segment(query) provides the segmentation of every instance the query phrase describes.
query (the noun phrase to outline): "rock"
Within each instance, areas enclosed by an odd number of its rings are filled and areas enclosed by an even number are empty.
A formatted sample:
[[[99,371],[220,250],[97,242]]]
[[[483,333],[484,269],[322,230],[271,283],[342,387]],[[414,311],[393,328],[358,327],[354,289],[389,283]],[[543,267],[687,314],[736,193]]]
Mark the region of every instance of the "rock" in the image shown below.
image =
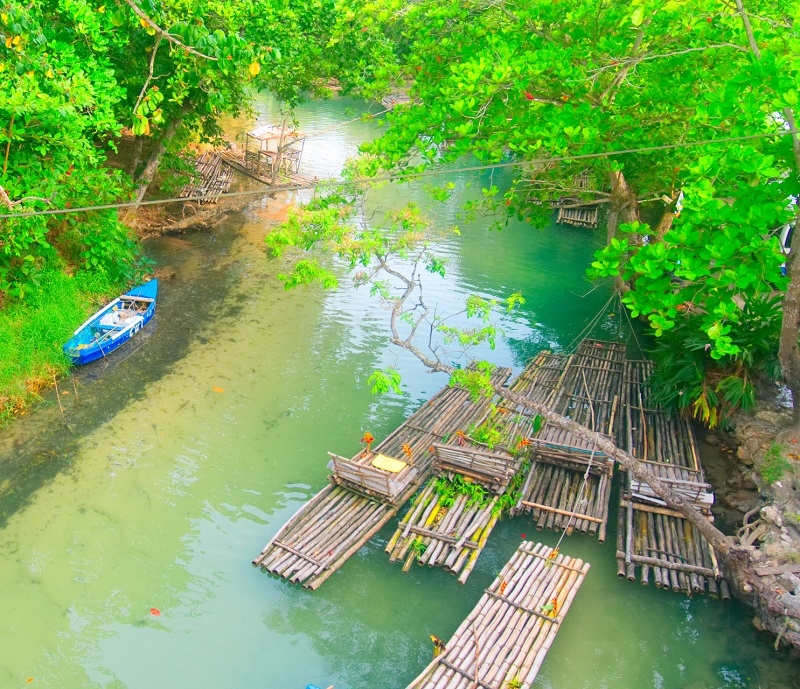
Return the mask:
[[[763,622],[760,617],[756,616],[752,619],[752,624],[757,630],[761,632],[766,630],[766,628]]]
[[[175,270],[167,267],[163,267],[156,270],[153,274],[154,278],[161,280],[169,280],[174,278],[178,274]]]
[[[791,416],[786,413],[782,413],[763,410],[765,411],[759,411],[755,413],[755,418],[759,420],[764,421],[778,427],[781,427],[791,420]]]
[[[796,595],[800,595],[800,578],[794,574],[790,573],[782,573],[777,580],[779,585],[784,589],[794,593]]]
[[[761,509],[760,514],[763,521],[774,524],[779,527],[783,525],[783,519],[780,510],[776,507],[772,505],[768,505]]]
[[[720,496],[720,499],[728,506],[744,514],[748,512],[755,507],[759,499],[758,494],[752,491],[745,490],[732,491]]]
[[[706,434],[704,439],[705,443],[712,446],[716,446],[720,445],[721,441],[719,437],[715,434],[711,432]]]

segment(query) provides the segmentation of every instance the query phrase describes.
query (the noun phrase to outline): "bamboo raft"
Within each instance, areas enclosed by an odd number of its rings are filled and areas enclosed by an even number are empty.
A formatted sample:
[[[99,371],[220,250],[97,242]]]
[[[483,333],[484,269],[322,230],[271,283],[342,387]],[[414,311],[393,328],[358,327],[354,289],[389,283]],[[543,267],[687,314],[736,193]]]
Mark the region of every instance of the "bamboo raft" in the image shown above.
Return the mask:
[[[439,566],[458,577],[458,583],[465,583],[499,518],[514,480],[520,480],[529,437],[533,434],[534,418],[529,414],[515,414],[495,398],[481,419],[466,431],[460,430],[432,445],[434,478],[430,479],[405,515],[386,547],[391,562],[403,561],[403,571],[408,571],[415,560],[420,565]],[[442,480],[457,481],[463,490],[450,495],[450,503],[439,493],[437,487]]]
[[[213,152],[205,152],[194,161],[195,171],[190,182],[185,185],[179,194],[180,198],[193,198],[200,197],[199,204],[216,203],[219,195],[228,191],[232,180],[232,170],[223,164],[219,153]]]
[[[504,689],[511,687],[527,689],[533,684],[549,649],[589,569],[589,563],[560,554],[545,546],[525,541],[517,550],[440,653],[407,688],[415,689]]]
[[[596,203],[581,201],[579,196],[564,196],[555,201],[558,212],[556,223],[564,225],[594,229],[598,226],[599,214],[599,207]],[[589,192],[592,182],[589,173],[587,169],[573,179],[573,185],[578,192]]]
[[[405,93],[395,93],[384,97],[381,101],[382,106],[387,110],[393,110],[396,106],[405,104],[411,102],[411,99],[409,95]]]
[[[715,552],[695,527],[678,512],[669,509],[650,487],[626,474],[621,487],[618,520],[617,549],[618,575],[631,581],[636,580],[636,568],[640,567],[640,580],[643,585],[649,585],[651,573],[656,587],[682,591],[689,595],[704,593],[730,599],[730,590],[719,569]],[[710,510],[714,500],[711,486],[705,481],[692,428],[685,419],[668,415],[648,400],[647,380],[652,371],[653,363],[629,360],[626,364],[623,397],[624,416],[617,428],[617,443],[635,457],[646,462],[648,466],[660,479],[703,514],[713,521]]]
[[[531,514],[537,522],[537,528],[566,529],[569,534],[574,530],[596,534],[600,542],[606,539],[613,466],[613,462],[589,442],[546,423],[532,441],[533,460],[513,512]],[[540,354],[512,385],[513,390],[606,436],[611,436],[615,427],[622,385],[625,356],[624,346],[618,343],[584,340],[572,356],[554,355],[548,352]]]
[[[341,466],[353,471],[336,472],[336,467],[329,478],[330,483],[312,498],[286,523],[253,560],[253,565],[270,574],[312,590],[317,588],[337,570],[385,524],[420,486],[430,473],[433,443],[463,427],[467,427],[485,415],[489,401],[473,402],[467,390],[445,387],[372,451],[361,452],[349,460],[335,456]],[[378,454],[404,458],[406,467],[399,472],[387,472],[373,467],[371,463]],[[510,377],[511,369],[503,368],[493,372],[492,381],[500,385]],[[398,488],[382,492],[382,481],[388,478]]]
[[[458,577],[458,582],[462,584],[466,582],[499,517],[496,495],[486,504],[472,503],[467,495],[458,494],[450,507],[443,506],[438,498],[434,481],[429,481],[418,495],[384,550],[390,554],[390,562],[404,560],[403,571],[407,573],[415,560],[420,565],[439,566]]]

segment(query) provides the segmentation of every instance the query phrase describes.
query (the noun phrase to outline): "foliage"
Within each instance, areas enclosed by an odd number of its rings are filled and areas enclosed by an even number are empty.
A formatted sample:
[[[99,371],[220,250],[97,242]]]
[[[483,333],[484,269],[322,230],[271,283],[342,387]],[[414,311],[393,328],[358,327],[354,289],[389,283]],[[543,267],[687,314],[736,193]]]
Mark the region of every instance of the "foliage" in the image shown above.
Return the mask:
[[[800,187],[792,137],[783,135],[800,100],[796,86],[800,67],[800,43],[794,30],[800,9],[772,0],[746,0],[743,9],[706,0],[675,2],[641,0],[625,5],[595,0],[411,3],[400,0],[373,0],[364,9],[387,28],[387,35],[399,35],[395,61],[384,66],[385,77],[407,80],[414,102],[391,113],[386,134],[364,148],[372,170],[403,168],[417,171],[473,155],[484,161],[533,161],[518,169],[515,183],[505,193],[490,185],[482,205],[541,224],[550,214],[548,203],[566,194],[607,207],[609,245],[598,253],[590,274],[627,282],[625,302],[633,315],[647,317],[657,338],[678,327],[673,343],[682,337],[692,345],[702,339],[705,355],[700,379],[685,388],[685,405],[710,424],[749,399],[753,375],[774,369],[774,350],[752,345],[750,334],[771,327],[766,339],[773,345],[780,322],[779,301],[769,297],[787,286],[779,271],[784,259],[774,235],[793,216]],[[729,137],[752,137],[747,141],[684,148],[681,143]],[[654,150],[604,156],[605,151],[643,148]],[[586,170],[588,186],[577,189],[574,177]],[[557,164],[543,164],[536,159],[557,156],[567,159]],[[770,312],[757,324],[748,320],[767,307]]]
[[[768,296],[748,303],[741,315],[742,325],[732,333],[731,343],[738,349],[737,354],[713,358],[707,340],[702,331],[692,320],[701,316],[690,314],[677,320],[674,326],[656,339],[649,353],[657,365],[651,381],[652,401],[667,408],[686,412],[711,427],[718,425],[726,427],[733,413],[738,409],[750,409],[755,402],[755,382],[758,377],[777,378],[779,368],[776,354],[780,315],[776,297]]]
[[[441,314],[428,308],[425,298],[424,285],[429,276],[446,276],[446,263],[434,252],[435,242],[443,235],[434,229],[421,208],[412,203],[400,208],[373,214],[369,220],[365,217],[363,192],[345,188],[319,194],[303,207],[290,209],[287,221],[268,235],[265,240],[271,254],[277,258],[290,249],[294,258],[291,271],[277,275],[287,289],[303,285],[318,284],[325,288],[336,288],[339,283],[336,266],[322,263],[316,256],[326,251],[337,259],[340,267],[351,273],[355,287],[368,287],[372,296],[380,300],[389,312],[390,341],[395,345],[412,347],[435,366],[463,357],[472,347],[485,343],[492,349],[501,330],[490,319],[501,310],[508,311],[525,302],[517,292],[504,299],[489,298],[479,295],[468,295],[462,312],[452,314]],[[491,393],[490,376],[493,366],[485,361],[457,371],[450,382],[468,389],[476,396]],[[399,377],[395,370],[373,372],[369,380],[374,392],[399,391]],[[417,335],[425,344],[425,351],[419,345]]]
[[[792,469],[790,464],[784,455],[787,448],[776,443],[772,443],[765,454],[764,459],[759,468],[759,472],[766,486],[779,482],[783,477],[786,472]]]
[[[410,549],[413,554],[417,558],[421,557],[427,549],[427,544],[423,543],[422,537],[417,537],[412,541],[410,545]]]
[[[437,493],[439,504],[443,507],[451,507],[458,495],[462,495],[467,496],[467,505],[480,507],[488,504],[490,497],[488,490],[479,484],[463,478],[459,475],[455,475],[452,479],[442,476],[437,478],[434,486]]]

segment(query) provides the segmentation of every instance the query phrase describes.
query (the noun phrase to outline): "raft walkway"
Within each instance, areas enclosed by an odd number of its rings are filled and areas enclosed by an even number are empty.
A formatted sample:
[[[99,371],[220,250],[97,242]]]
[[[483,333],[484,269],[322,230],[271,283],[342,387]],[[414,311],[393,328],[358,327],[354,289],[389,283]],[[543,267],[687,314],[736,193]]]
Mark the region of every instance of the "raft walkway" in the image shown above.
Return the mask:
[[[350,459],[331,453],[331,483],[312,498],[286,523],[252,562],[264,571],[312,590],[317,588],[338,569],[384,525],[427,479],[431,470],[434,444],[479,420],[486,412],[490,402],[486,400],[473,402],[468,391],[447,386],[440,391],[372,451],[362,451]],[[492,383],[503,384],[509,377],[512,369],[500,368],[492,374]],[[380,468],[388,460],[396,462],[400,463],[392,470]]]
[[[634,581],[639,566],[641,584],[649,585],[651,572],[656,586],[684,592],[690,595],[702,593],[730,598],[729,586],[722,577],[714,550],[696,528],[679,513],[670,509],[654,493],[651,488],[626,474],[621,486],[618,519],[617,544],[618,576]],[[643,460],[658,477],[708,518],[713,520],[710,511],[714,498],[711,487],[705,480],[692,427],[685,419],[669,415],[650,401],[647,386],[654,364],[646,361],[627,361],[625,365],[623,401],[624,417],[617,430],[617,444],[638,459]]]
[[[524,541],[483,595],[474,609],[446,643],[445,648],[407,688],[412,689],[504,689],[508,687],[528,689],[534,681],[550,647],[590,567],[588,563],[561,554],[546,546]]]

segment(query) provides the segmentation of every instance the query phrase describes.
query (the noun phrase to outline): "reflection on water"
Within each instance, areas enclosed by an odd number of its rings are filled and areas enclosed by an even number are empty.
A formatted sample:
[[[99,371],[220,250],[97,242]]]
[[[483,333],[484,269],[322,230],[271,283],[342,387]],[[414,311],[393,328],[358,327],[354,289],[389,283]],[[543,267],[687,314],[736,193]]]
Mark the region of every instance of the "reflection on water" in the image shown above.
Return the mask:
[[[558,537],[523,519],[501,522],[465,587],[443,572],[415,566],[407,575],[389,563],[382,549],[393,528],[390,523],[317,592],[307,592],[260,574],[248,563],[280,526],[326,481],[326,450],[352,455],[366,429],[380,439],[446,381],[423,372],[415,360],[386,348],[385,312],[362,291],[326,293],[313,289],[285,292],[275,277],[284,264],[266,259],[261,241],[269,226],[265,216],[280,215],[279,199],[234,217],[216,232],[155,240],[147,248],[155,260],[178,274],[160,290],[157,324],[108,361],[75,372],[80,404],[67,400],[67,428],[52,401],[2,436],[0,566],[0,686],[81,687],[304,687],[310,682],[344,688],[404,687],[431,658],[430,633],[448,638],[525,535],[554,545]],[[543,667],[537,686],[564,689],[610,687],[798,687],[797,666],[774,656],[769,639],[756,634],[743,607],[702,598],[690,599],[617,580],[613,547],[575,534],[562,547],[593,566]],[[453,308],[473,289],[491,297],[521,290],[528,301],[518,313],[502,318],[507,339],[488,357],[517,369],[539,348],[566,348],[607,300],[600,289],[582,298],[589,288],[580,277],[592,251],[592,235],[568,228],[539,233],[518,225],[489,235],[474,223],[440,247],[449,260],[449,278],[429,281],[427,298]],[[306,159],[329,173],[375,129],[373,124],[355,123],[306,144]],[[402,371],[405,395],[374,398],[364,384],[374,367],[395,365]],[[301,128],[315,132],[346,118],[344,101],[333,101],[300,111]],[[371,202],[378,206],[421,196],[418,190],[405,186],[381,189]],[[618,321],[608,313],[599,332],[611,335]],[[454,208],[437,209],[440,223],[454,222]]]

